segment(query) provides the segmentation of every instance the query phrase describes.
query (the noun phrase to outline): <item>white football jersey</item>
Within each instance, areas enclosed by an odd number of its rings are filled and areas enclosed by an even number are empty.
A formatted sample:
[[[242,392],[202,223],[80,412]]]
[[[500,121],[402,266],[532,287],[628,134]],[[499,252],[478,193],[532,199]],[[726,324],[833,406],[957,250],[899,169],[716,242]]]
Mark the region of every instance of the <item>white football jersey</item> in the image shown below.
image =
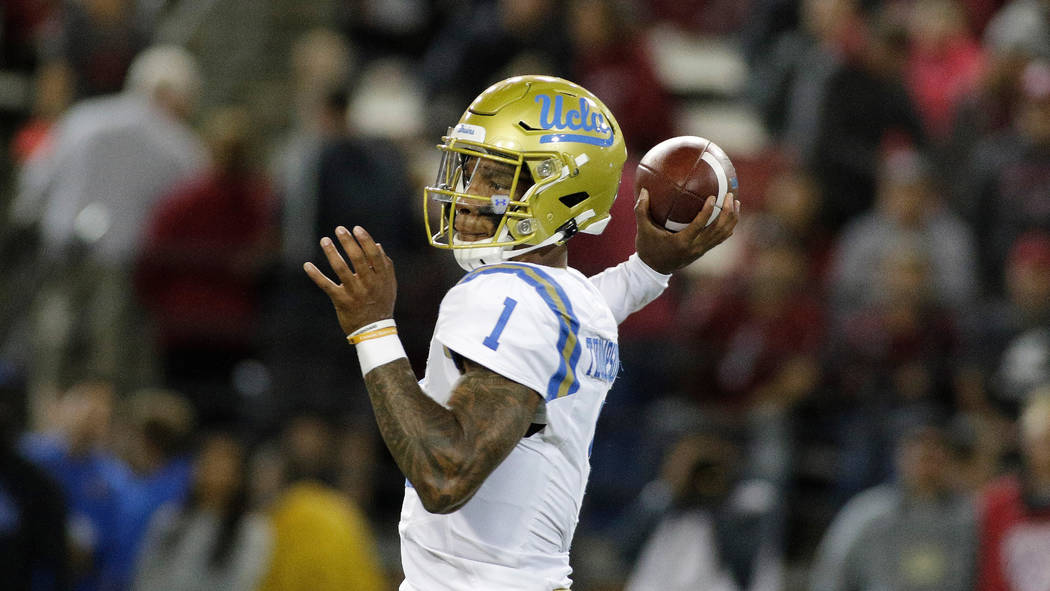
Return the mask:
[[[411,484],[407,485],[399,529],[402,542],[402,565],[406,576],[401,591],[481,590],[544,591],[570,587],[569,550],[588,478],[590,450],[599,413],[619,368],[616,323],[660,294],[668,281],[634,258],[591,279],[572,269],[513,262],[484,266],[466,275],[443,299],[421,387],[433,400],[445,405],[460,375],[450,352],[454,352],[536,391],[545,399],[533,421],[544,429],[520,440],[507,458],[492,472],[472,498],[457,511],[444,515],[427,513]]]

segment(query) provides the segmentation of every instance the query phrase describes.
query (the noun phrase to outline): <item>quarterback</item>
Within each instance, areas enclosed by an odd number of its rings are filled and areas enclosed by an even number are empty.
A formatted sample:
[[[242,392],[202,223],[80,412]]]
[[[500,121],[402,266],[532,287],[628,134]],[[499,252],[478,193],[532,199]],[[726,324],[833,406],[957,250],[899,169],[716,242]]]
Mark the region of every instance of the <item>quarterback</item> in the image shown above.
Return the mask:
[[[589,452],[599,411],[619,368],[616,325],[661,294],[670,275],[729,237],[737,221],[738,206],[730,193],[714,223],[704,226],[716,206],[712,196],[689,227],[672,234],[651,223],[645,191],[636,203],[636,255],[590,279],[567,265],[567,242],[578,232],[598,234],[607,224],[627,154],[617,121],[599,99],[577,84],[548,76],[521,76],[498,82],[477,97],[438,147],[443,155],[435,182],[423,191],[430,244],[450,251],[468,274],[443,297],[423,379],[418,382],[401,346],[393,316],[396,289],[393,262],[362,227],[340,228],[320,241],[335,279],[306,262],[306,273],[333,301],[341,327],[355,347],[381,435],[407,480],[400,525],[404,591],[467,590],[551,591],[570,587],[569,551],[589,472]]]

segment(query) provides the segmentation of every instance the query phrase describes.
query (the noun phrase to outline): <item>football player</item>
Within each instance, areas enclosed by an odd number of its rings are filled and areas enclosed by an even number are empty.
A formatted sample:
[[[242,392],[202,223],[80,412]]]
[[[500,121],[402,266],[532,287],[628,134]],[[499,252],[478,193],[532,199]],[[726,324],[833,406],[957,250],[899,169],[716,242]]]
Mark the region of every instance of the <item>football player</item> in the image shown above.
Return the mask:
[[[578,232],[597,234],[607,225],[626,156],[625,141],[612,114],[592,93],[569,81],[545,76],[521,76],[498,82],[477,97],[438,147],[443,156],[435,183],[423,190],[430,244],[450,251],[468,273],[442,300],[423,380],[418,382],[399,342],[393,317],[396,288],[393,262],[362,227],[340,228],[320,242],[335,276],[332,280],[311,263],[304,264],[307,274],[332,300],[341,326],[356,349],[381,435],[407,480],[400,525],[405,591],[462,590],[556,590],[570,587],[569,551],[589,472],[589,451],[601,405],[618,371],[617,324],[661,294],[671,274],[729,237],[737,221],[738,208],[731,194],[714,224],[704,227],[715,206],[711,196],[690,226],[674,234],[651,223],[645,191],[636,203],[637,252],[623,263],[589,279],[567,265],[567,242]]]

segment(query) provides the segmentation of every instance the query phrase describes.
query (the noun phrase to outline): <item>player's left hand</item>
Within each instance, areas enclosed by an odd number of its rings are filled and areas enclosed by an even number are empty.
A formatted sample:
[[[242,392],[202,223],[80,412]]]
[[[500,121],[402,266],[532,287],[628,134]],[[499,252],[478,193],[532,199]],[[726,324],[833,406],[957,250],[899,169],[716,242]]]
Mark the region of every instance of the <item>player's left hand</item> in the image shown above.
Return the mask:
[[[336,310],[341,329],[348,335],[360,328],[373,322],[393,317],[397,288],[393,262],[365,230],[359,226],[354,227],[353,234],[344,227],[339,225],[335,230],[336,237],[350,261],[349,266],[332,239],[325,237],[320,242],[327,259],[339,282],[331,280],[311,262],[304,263],[304,269],[313,282],[329,296]]]
[[[643,187],[634,207],[637,227],[636,244],[637,254],[649,267],[661,273],[667,274],[685,267],[728,238],[733,232],[739,218],[740,204],[736,201],[733,193],[727,193],[720,213],[709,226],[707,222],[715,208],[716,198],[712,196],[708,198],[703,207],[689,225],[677,232],[671,232],[656,225],[650,217],[648,191]]]

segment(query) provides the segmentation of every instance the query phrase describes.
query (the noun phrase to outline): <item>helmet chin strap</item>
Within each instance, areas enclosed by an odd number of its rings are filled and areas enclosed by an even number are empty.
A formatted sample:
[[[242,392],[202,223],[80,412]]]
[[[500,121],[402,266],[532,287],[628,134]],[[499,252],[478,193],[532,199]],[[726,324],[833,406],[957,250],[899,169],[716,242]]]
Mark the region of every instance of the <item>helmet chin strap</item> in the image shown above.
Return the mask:
[[[466,271],[471,271],[483,265],[511,260],[528,253],[547,246],[559,243],[563,238],[564,232],[557,232],[540,243],[526,248],[510,250],[514,247],[487,247],[481,246],[469,248],[454,249],[453,253],[458,264]],[[480,244],[491,243],[495,241],[495,237],[469,243],[471,244]],[[468,243],[454,237],[453,244],[460,245]]]
[[[575,232],[576,224],[581,224],[595,216],[595,211],[589,209],[570,221],[573,230],[560,229],[542,242],[520,249],[512,249],[513,247],[480,246],[469,248],[454,249],[453,253],[458,264],[465,270],[469,272],[483,265],[511,260],[544,247],[561,243],[571,237]],[[453,245],[478,244],[490,244],[495,242],[495,236],[485,239],[468,243],[453,235]],[[510,239],[509,229],[504,228],[500,237],[500,241],[505,241]]]
[[[503,258],[504,247],[482,246],[473,246],[470,248],[463,248],[453,249],[453,254],[460,267],[469,272],[483,265],[492,263],[501,262]],[[490,244],[494,241],[494,237],[472,242],[463,241],[454,234],[453,241],[453,245],[480,244]]]

